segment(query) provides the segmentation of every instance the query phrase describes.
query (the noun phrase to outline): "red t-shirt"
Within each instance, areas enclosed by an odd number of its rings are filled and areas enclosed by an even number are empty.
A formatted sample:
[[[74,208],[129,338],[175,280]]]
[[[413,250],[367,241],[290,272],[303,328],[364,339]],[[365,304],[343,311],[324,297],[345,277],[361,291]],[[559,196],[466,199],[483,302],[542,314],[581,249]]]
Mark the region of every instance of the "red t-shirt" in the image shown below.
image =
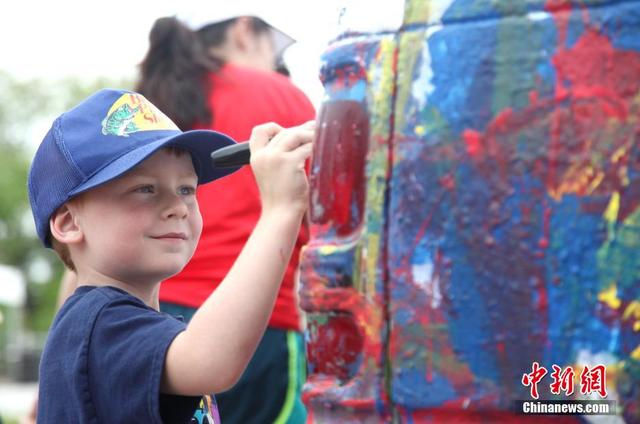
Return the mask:
[[[160,301],[195,307],[199,307],[224,278],[240,252],[259,218],[261,208],[258,189],[250,167],[246,166],[235,173],[219,181],[198,187],[197,196],[204,223],[202,235],[193,257],[181,273],[163,282],[160,292]],[[228,64],[217,73],[211,75],[212,92],[209,101],[213,114],[213,121],[209,128],[225,133],[238,141],[247,141],[254,126],[268,122],[274,122],[284,127],[295,126],[315,118],[315,111],[308,98],[285,77],[274,72],[261,71]],[[301,329],[294,280],[299,261],[300,247],[308,241],[308,229],[303,224],[282,284],[268,326],[284,329]],[[256,281],[256,291],[261,283]]]

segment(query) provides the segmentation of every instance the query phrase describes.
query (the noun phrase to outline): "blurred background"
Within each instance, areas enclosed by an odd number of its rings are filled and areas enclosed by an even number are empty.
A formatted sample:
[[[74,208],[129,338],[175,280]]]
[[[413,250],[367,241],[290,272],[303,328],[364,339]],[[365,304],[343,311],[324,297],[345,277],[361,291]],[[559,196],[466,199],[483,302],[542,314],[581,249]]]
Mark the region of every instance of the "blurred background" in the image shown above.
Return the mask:
[[[42,2],[29,0],[15,3],[0,16],[0,219],[0,346],[0,416],[6,422],[17,422],[30,406],[36,391],[38,362],[49,325],[55,312],[57,291],[63,267],[53,252],[41,247],[36,236],[27,198],[26,183],[29,163],[39,143],[55,117],[94,91],[103,87],[133,88],[138,66],[147,49],[147,35],[156,18],[197,10],[206,13],[206,8],[216,6],[191,0],[173,1],[138,1],[84,2],[69,0]],[[336,0],[307,2],[270,0],[267,20],[299,41],[285,53],[285,60],[295,84],[307,94],[317,108],[322,99],[322,86],[318,78],[321,52],[338,32],[340,9]]]

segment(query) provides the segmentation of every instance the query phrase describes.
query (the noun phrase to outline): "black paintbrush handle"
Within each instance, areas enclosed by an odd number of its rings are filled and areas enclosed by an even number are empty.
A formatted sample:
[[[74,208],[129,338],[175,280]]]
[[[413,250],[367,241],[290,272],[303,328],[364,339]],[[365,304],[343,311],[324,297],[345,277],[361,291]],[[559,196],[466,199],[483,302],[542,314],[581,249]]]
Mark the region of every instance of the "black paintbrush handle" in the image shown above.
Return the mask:
[[[211,158],[213,166],[219,168],[239,167],[250,163],[250,157],[249,142],[243,142],[216,150],[211,154]]]

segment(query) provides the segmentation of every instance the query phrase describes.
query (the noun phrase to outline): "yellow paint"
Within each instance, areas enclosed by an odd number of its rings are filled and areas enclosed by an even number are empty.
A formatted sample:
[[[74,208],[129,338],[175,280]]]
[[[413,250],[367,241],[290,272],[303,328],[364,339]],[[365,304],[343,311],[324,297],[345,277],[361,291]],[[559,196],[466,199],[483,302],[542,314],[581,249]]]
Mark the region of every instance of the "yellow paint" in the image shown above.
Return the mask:
[[[621,147],[614,151],[614,152],[611,157],[611,162],[614,163],[618,162],[620,158],[621,158],[626,155],[627,151],[626,147]]]
[[[633,321],[632,327],[635,332],[640,332],[640,301],[634,301],[627,305],[622,315],[622,321],[630,320]],[[616,310],[620,308],[622,303],[617,294],[617,288],[615,284],[612,284],[609,288],[598,294],[598,300],[613,309]]]
[[[620,181],[623,186],[628,186],[630,182],[628,174],[628,168],[625,166],[623,166],[619,168],[618,173],[618,177]]]
[[[342,253],[354,249],[354,245],[353,241],[348,243],[334,244],[329,244],[323,245],[318,248],[318,252],[322,255],[331,255],[335,253]]]
[[[380,253],[380,227],[383,222],[384,198],[387,170],[389,166],[387,150],[380,148],[375,151],[370,153],[370,162],[367,189],[365,224],[365,232],[360,242],[362,247],[359,258],[362,262],[357,265],[362,266],[360,276],[363,280],[359,285],[360,291],[366,294],[369,299],[373,298],[376,294],[375,289],[378,276],[377,269]]]
[[[374,101],[370,104],[371,110],[371,125],[372,129],[371,140],[375,141],[377,137],[383,137],[384,142],[388,139],[389,125],[391,114],[391,103],[395,82],[394,61],[394,57],[397,45],[393,38],[384,38],[380,41],[380,45],[375,59],[371,62],[370,66],[367,70],[368,87],[370,96]]]
[[[369,157],[369,164],[367,168],[367,181],[364,231],[358,241],[358,247],[355,252],[354,269],[354,287],[368,299],[374,299],[375,293],[377,275],[376,268],[379,258],[379,245],[380,241],[378,231],[383,219],[384,197],[387,171],[389,167],[389,155],[390,123],[392,118],[393,96],[396,75],[394,67],[395,57],[398,46],[394,38],[390,37],[381,39],[375,60],[371,62],[367,72],[369,99],[370,120],[371,126]]]
[[[430,1],[418,0],[411,0],[406,2],[405,2],[404,25],[419,23],[424,23],[428,22],[430,14]]]
[[[417,125],[415,128],[415,134],[419,136],[423,136],[426,132],[425,126],[423,125]]]
[[[604,219],[609,222],[612,223],[616,222],[618,217],[620,202],[620,194],[617,192],[613,192],[610,201],[603,215]]]
[[[411,112],[405,109],[410,98],[411,91],[413,86],[412,82],[413,74],[418,62],[418,58],[421,57],[425,41],[425,31],[413,31],[409,32],[402,32],[400,35],[398,61],[398,68],[397,72],[398,76],[398,85],[396,94],[395,115],[395,130],[400,135],[404,130],[405,119]]]
[[[640,332],[640,301],[632,301],[625,309],[623,316],[623,320],[630,319],[634,321],[633,326],[633,330],[636,332]]]
[[[339,250],[338,249],[337,246],[333,245],[323,245],[325,246],[321,246],[318,251],[319,251],[320,254],[326,256],[330,255],[334,253]]]
[[[624,368],[624,361],[618,361],[618,362],[606,364],[606,382],[607,390],[610,397],[615,393],[617,393],[617,382],[623,372]],[[575,385],[576,387],[580,387],[581,382],[578,380]]]
[[[630,354],[631,358],[635,360],[640,361],[640,345]]]
[[[366,317],[366,322],[361,322],[362,326],[361,327],[364,331],[366,335],[366,339],[373,343],[379,343],[380,337],[380,330],[382,326],[383,319],[382,310],[379,306],[373,303],[370,303],[367,305],[368,313]]]
[[[369,233],[367,239],[367,254],[365,259],[366,272],[366,292],[371,296],[375,294],[375,285],[377,274],[377,264],[379,257],[379,242],[380,244],[379,234]]]
[[[617,309],[621,307],[621,302],[617,295],[617,288],[614,282],[609,288],[598,294],[598,300],[604,303],[613,309]]]
[[[627,307],[623,315],[623,319],[627,319],[631,317],[632,316],[636,319],[640,319],[640,302],[638,301],[632,301]]]
[[[578,163],[571,165],[563,175],[557,188],[556,188],[549,193],[552,198],[559,201],[564,194],[573,193],[580,195],[591,194],[601,183],[605,176],[601,170],[589,165],[585,165]]]
[[[589,185],[588,189],[587,190],[587,194],[591,195],[593,192],[600,184],[604,178],[605,174],[602,172],[598,172]]]

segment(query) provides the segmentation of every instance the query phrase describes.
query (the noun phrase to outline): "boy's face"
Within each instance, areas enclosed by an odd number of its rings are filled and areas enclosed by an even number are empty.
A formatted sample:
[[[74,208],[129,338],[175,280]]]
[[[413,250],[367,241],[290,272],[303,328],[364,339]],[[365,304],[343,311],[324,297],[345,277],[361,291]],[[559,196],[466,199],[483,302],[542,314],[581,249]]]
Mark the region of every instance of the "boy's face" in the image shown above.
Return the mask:
[[[158,282],[179,272],[192,256],[202,229],[202,220],[196,198],[197,177],[189,154],[162,149],[119,178],[89,191],[80,196],[77,214],[85,239],[79,251],[84,265],[91,267],[90,271],[119,281],[135,283]]]

